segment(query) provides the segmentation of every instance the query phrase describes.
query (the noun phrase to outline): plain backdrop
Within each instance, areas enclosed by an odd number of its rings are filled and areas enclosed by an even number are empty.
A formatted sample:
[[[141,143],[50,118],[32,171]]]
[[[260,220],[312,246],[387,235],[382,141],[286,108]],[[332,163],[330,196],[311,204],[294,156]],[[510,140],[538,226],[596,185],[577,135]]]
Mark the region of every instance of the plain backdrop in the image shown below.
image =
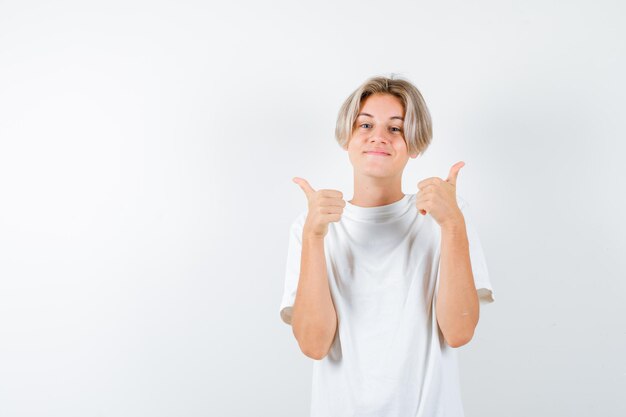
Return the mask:
[[[619,1],[385,1],[281,2],[131,1],[0,1],[0,416],[126,417],[149,416],[308,416],[313,361],[301,353],[289,327],[279,317],[290,223],[306,206],[305,194],[291,179],[300,175],[316,189],[333,188],[352,198],[352,166],[333,136],[340,103],[368,76],[397,74],[411,80],[421,91],[433,116],[434,138],[431,147],[404,170],[403,192],[414,193],[420,180],[434,176],[446,178],[453,163],[465,161],[458,178],[458,192],[469,202],[486,257],[496,301],[483,307],[474,340],[459,349],[462,394],[467,416],[624,416],[626,384],[626,247],[624,167],[626,70],[624,4]]]

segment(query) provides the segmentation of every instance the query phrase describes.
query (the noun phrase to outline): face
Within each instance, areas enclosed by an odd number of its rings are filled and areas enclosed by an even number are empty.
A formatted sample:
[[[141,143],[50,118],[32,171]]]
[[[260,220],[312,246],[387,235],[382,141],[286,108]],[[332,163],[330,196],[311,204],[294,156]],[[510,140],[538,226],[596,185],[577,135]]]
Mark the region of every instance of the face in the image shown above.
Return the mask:
[[[409,157],[415,158],[418,154],[408,154],[407,146],[404,136],[403,120],[404,116],[404,110],[400,99],[390,94],[373,94],[366,98],[362,105],[355,123],[352,136],[344,149],[348,151],[349,158],[355,170],[363,174],[380,178],[391,177],[401,175]],[[372,152],[376,150],[384,152],[383,154]]]

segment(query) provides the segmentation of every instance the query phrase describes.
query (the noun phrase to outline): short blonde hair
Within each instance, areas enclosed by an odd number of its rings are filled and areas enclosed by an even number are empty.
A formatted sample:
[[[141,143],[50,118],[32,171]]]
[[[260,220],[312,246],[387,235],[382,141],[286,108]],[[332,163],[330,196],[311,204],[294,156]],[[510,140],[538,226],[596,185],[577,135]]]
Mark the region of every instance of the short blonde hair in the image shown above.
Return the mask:
[[[404,137],[409,154],[415,153],[422,154],[430,145],[432,138],[432,125],[430,113],[420,92],[410,81],[391,75],[391,77],[379,76],[370,77],[353,92],[344,102],[339,110],[335,132],[336,139],[342,148],[347,145],[354,131],[356,119],[363,101],[371,95],[379,93],[390,94],[399,98],[404,108]]]

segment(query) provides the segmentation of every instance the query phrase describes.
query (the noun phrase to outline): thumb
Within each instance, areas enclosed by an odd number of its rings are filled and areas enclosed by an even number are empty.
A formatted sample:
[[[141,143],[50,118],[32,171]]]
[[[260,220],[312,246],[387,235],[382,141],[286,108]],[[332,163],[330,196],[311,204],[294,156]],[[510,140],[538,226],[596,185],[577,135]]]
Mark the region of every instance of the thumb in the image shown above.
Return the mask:
[[[458,174],[460,170],[465,164],[462,160],[453,165],[450,170],[448,177],[446,181],[455,186],[456,186]]]
[[[300,186],[300,187],[304,192],[308,200],[311,194],[315,193],[315,191],[309,184],[306,180],[298,177],[295,177],[291,180]]]

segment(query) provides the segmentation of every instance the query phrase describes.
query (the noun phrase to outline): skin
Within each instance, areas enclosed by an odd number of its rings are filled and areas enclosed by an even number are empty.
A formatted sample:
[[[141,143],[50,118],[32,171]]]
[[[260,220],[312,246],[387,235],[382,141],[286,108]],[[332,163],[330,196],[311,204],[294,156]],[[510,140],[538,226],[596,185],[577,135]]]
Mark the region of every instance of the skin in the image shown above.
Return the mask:
[[[456,185],[459,170],[464,166],[464,162],[459,162],[453,165],[446,180],[436,177],[431,177],[419,182],[418,187],[419,191],[416,197],[416,206],[421,214],[431,215],[441,228],[440,267],[440,280],[435,303],[437,322],[447,343],[452,347],[459,347],[468,343],[472,338],[479,319],[479,302],[472,271],[469,250],[469,245],[464,217],[456,202]]]
[[[401,185],[402,173],[410,157],[416,159],[417,153],[409,155],[403,133],[403,121],[392,117],[404,117],[404,110],[402,104],[397,97],[387,94],[375,94],[368,97],[362,104],[359,114],[366,113],[373,117],[361,115],[357,117],[352,136],[344,148],[348,153],[350,161],[353,166],[354,180],[354,194],[350,203],[363,207],[372,207],[389,204],[398,201],[404,197]],[[380,147],[390,154],[389,156],[370,155],[363,152]]]
[[[479,319],[479,303],[471,267],[465,220],[456,200],[456,187],[459,170],[465,165],[461,160],[452,166],[447,178],[429,177],[417,183],[416,208],[421,215],[430,215],[441,228],[440,279],[435,304],[438,325],[447,343],[452,347],[459,347],[469,342],[472,338]],[[404,108],[398,98],[389,94],[375,94],[368,97],[362,104],[359,114],[368,113],[357,117],[351,138],[344,147],[353,166],[354,178],[354,194],[350,203],[363,207],[373,207],[390,204],[398,201],[404,197],[401,184],[403,171],[409,158],[416,158],[417,154],[409,154],[403,131]],[[317,214],[308,219],[304,229],[318,232],[314,235],[323,238],[326,234],[328,221],[338,221],[345,205],[341,192],[334,190],[315,191],[305,180],[295,176],[294,181],[300,186],[307,196],[310,208],[314,208]],[[384,156],[368,154],[372,149],[381,149],[389,154]]]

